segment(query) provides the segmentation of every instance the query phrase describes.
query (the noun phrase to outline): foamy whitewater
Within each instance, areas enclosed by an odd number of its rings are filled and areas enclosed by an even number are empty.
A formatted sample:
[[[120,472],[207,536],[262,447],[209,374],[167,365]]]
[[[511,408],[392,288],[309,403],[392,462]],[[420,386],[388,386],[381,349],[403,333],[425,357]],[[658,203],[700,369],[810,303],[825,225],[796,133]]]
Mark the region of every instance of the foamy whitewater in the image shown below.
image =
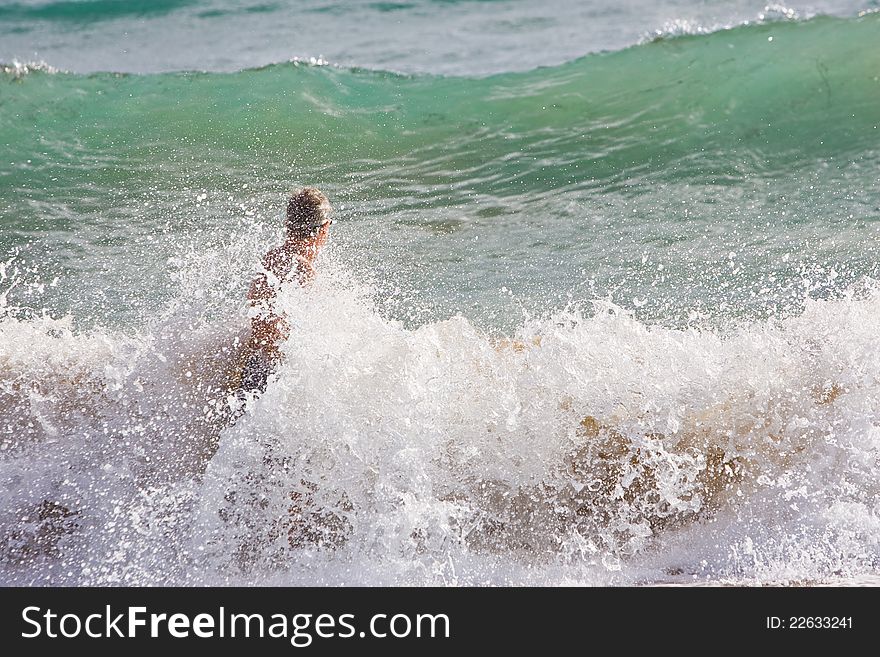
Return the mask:
[[[75,585],[577,585],[877,583],[880,572],[880,184],[880,13],[847,2],[785,7],[741,2],[714,13],[702,3],[551,3],[542,13],[531,3],[302,3],[315,28],[297,41],[290,6],[218,0],[192,3],[34,2],[0,6],[0,304],[0,583]],[[335,204],[337,220],[311,287],[283,287],[279,302],[293,329],[283,361],[261,396],[236,395],[234,381],[248,324],[245,295],[266,250],[279,242],[285,193],[304,183],[320,186]],[[333,32],[336,51],[315,36]]]
[[[289,289],[284,304],[298,335],[285,346],[286,362],[234,426],[222,429],[219,409],[239,401],[223,390],[223,371],[236,336],[216,324],[184,328],[170,317],[145,334],[129,335],[102,330],[76,331],[70,320],[2,319],[3,542],[4,578],[9,583],[117,584],[206,583],[381,584],[635,583],[681,581],[785,582],[871,575],[878,568],[878,404],[880,361],[876,347],[880,294],[871,284],[836,301],[810,301],[802,315],[781,321],[745,323],[724,332],[646,325],[613,303],[600,302],[523,324],[511,339],[493,338],[460,315],[410,329],[378,312],[367,292],[334,270],[308,291]]]

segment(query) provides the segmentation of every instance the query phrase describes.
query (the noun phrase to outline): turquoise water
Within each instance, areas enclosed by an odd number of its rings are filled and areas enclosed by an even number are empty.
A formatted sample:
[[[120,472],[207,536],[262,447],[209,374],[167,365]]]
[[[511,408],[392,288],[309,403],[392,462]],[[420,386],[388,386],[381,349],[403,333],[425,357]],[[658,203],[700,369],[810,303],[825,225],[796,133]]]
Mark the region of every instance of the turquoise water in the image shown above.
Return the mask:
[[[795,8],[691,3],[533,6],[517,2],[303,4],[223,2],[100,2],[0,3],[0,252],[0,405],[3,569],[5,582],[130,583],[638,583],[684,573],[685,581],[780,581],[876,575],[877,549],[877,241],[880,230],[880,14],[844,3]],[[284,300],[297,336],[269,389],[235,426],[224,428],[212,410],[227,403],[221,377],[245,324],[244,295],[262,253],[278,238],[285,193],[307,183],[329,194],[339,218],[314,291],[288,290]],[[316,546],[293,545],[268,529],[288,517],[287,496],[304,484],[338,520]],[[73,511],[78,529],[52,515],[47,501]],[[260,451],[267,444],[289,461],[280,471]]]
[[[748,22],[809,18],[818,14],[851,17],[864,10],[877,9],[877,0],[809,0],[782,4],[756,0],[629,0],[611,3],[598,0],[554,0],[549,6],[524,0],[405,0],[401,2],[310,0],[264,2],[260,0],[23,0],[0,3],[0,61],[45,61],[60,68],[80,72],[105,71],[148,72],[191,70],[234,71],[297,58],[322,58],[341,67],[459,75],[484,75],[565,63],[591,52],[615,51],[660,34],[704,33]]]
[[[411,295],[424,287],[433,320],[460,311],[482,323],[501,322],[520,306],[535,314],[555,309],[569,297],[607,296],[652,318],[679,319],[694,311],[736,318],[797,308],[807,294],[830,294],[875,273],[878,145],[877,14],[857,19],[826,18],[740,27],[708,35],[669,38],[547,69],[474,79],[283,64],[235,73],[135,75],[8,72],[2,95],[6,166],[2,172],[3,247],[44,268],[65,264],[71,272],[41,303],[59,313],[74,307],[78,316],[127,321],[133,311],[157,312],[167,300],[167,261],[188,241],[198,249],[250,230],[249,214],[267,231],[285,190],[295,184],[316,183],[330,191],[343,216],[337,237],[353,267]],[[119,292],[137,301],[131,309],[103,300],[107,287],[96,282],[110,262]],[[220,276],[245,285],[254,252]],[[129,276],[127,254],[147,250]],[[502,286],[515,291],[515,305],[501,292]],[[409,300],[394,312],[410,313]],[[158,272],[145,281],[145,266]]]

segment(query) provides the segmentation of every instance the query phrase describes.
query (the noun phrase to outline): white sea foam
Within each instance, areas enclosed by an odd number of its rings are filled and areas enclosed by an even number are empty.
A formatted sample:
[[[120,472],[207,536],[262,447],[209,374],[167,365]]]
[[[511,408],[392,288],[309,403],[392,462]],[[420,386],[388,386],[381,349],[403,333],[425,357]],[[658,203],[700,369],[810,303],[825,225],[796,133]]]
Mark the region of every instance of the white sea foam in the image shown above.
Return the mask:
[[[248,583],[417,584],[821,581],[828,578],[872,578],[880,565],[878,486],[880,358],[876,349],[880,294],[869,284],[839,300],[810,302],[801,316],[714,330],[646,325],[610,302],[597,302],[524,323],[512,338],[491,337],[461,316],[409,328],[378,313],[369,292],[338,271],[319,280],[311,290],[290,289],[283,299],[294,330],[284,361],[261,397],[249,400],[234,426],[223,427],[238,399],[224,387],[242,317],[196,327],[174,315],[142,335],[77,330],[71,320],[0,318],[0,400],[3,455],[0,459],[0,545],[5,583]]]
[[[40,72],[52,74],[60,72],[58,69],[43,61],[32,61],[24,62],[14,59],[10,64],[0,63],[0,72],[13,75],[17,79],[34,72]]]
[[[668,20],[659,28],[648,33],[643,37],[642,41],[677,37],[691,35],[701,35],[730,29],[755,23],[759,24],[776,22],[806,20],[816,15],[811,12],[804,14],[782,4],[775,3],[767,5],[757,14],[753,20],[740,20],[732,22],[720,23],[716,22],[711,24],[685,19],[678,19]]]

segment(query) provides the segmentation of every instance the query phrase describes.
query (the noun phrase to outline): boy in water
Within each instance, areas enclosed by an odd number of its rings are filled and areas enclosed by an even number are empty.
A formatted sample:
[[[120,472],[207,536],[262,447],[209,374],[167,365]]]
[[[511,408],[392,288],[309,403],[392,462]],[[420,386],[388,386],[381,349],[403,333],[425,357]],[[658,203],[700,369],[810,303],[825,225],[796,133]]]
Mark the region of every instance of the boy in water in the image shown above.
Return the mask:
[[[248,294],[251,319],[251,331],[245,346],[240,389],[249,392],[264,392],[268,378],[282,357],[280,346],[289,336],[290,328],[283,314],[276,309],[276,298],[281,285],[295,279],[301,286],[307,283],[315,276],[314,261],[328,239],[332,208],[326,196],[315,187],[306,187],[290,197],[286,213],[286,237],[284,242],[267,253],[262,262],[264,269],[253,281]]]
[[[288,201],[285,224],[286,236],[283,243],[267,252],[262,261],[263,269],[253,281],[248,294],[248,301],[251,319],[251,330],[244,349],[244,361],[238,391],[261,393],[265,391],[268,378],[282,358],[281,345],[290,335],[290,326],[283,313],[277,306],[277,295],[283,284],[294,280],[304,286],[315,276],[314,261],[328,240],[332,209],[326,196],[315,187],[306,187],[294,194]],[[333,511],[317,507],[313,497],[318,488],[315,484],[302,480],[302,490],[290,491],[289,498],[288,518],[270,527],[269,534],[285,531],[290,547],[301,547],[307,544],[337,546],[343,544],[351,527],[346,520]],[[277,446],[271,439],[259,438],[263,447],[262,462],[267,471],[262,474],[271,477],[272,468],[284,462],[285,457],[277,452]],[[250,524],[261,515],[245,513],[237,520],[259,536],[265,531],[265,527]],[[243,560],[254,546],[247,541],[239,547]]]

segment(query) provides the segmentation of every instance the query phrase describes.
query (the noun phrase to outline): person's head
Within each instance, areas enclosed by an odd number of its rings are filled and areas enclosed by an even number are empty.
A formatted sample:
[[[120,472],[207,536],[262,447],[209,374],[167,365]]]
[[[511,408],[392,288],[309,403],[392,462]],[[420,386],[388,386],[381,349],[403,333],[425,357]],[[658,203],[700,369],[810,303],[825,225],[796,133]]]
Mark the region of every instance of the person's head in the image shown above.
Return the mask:
[[[326,240],[332,220],[331,216],[332,208],[327,197],[315,187],[305,187],[292,195],[287,203],[286,222],[286,227],[289,236],[301,239],[315,238],[322,244]]]

